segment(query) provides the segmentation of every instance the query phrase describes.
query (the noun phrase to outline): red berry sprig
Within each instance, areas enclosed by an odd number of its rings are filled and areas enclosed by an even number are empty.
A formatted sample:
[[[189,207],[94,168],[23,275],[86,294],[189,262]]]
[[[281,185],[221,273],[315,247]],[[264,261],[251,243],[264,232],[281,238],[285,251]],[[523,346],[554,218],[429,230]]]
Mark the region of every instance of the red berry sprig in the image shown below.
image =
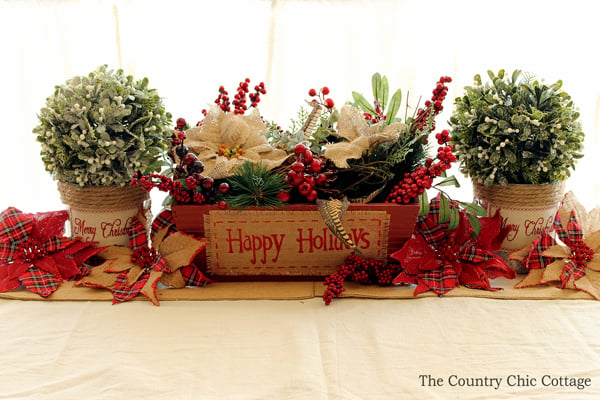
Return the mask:
[[[327,186],[329,180],[327,174],[322,171],[325,164],[321,158],[313,154],[311,150],[301,143],[295,146],[294,151],[297,160],[291,164],[291,169],[287,175],[287,183],[309,202],[315,202],[318,196],[318,188]],[[284,194],[282,197],[286,197]]]
[[[373,102],[374,108],[376,115],[373,115],[367,112],[364,112],[363,115],[364,119],[369,122],[373,124],[386,120],[386,115],[385,117],[384,111],[379,100],[375,99]]]
[[[435,159],[428,158],[423,166],[416,167],[414,172],[404,174],[403,178],[392,190],[387,196],[385,200],[386,203],[408,204],[426,190],[431,188],[435,178],[441,176],[443,172],[451,168],[451,164],[457,160],[456,156],[453,154],[454,146],[447,144],[451,141],[449,131],[445,130],[435,135],[437,141],[439,145]]]
[[[412,125],[412,131],[423,130],[430,119],[431,121],[431,130],[435,130],[435,122],[433,117],[437,116],[443,109],[443,105],[442,104],[445,99],[448,92],[448,87],[444,84],[452,82],[451,77],[442,76],[437,83],[435,89],[433,90],[431,100],[426,101],[424,105],[425,107],[418,110]]]
[[[224,112],[228,112],[231,110],[230,105],[230,100],[228,94],[229,93],[225,90],[224,86],[220,86],[219,89],[219,94],[215,102]]]
[[[348,280],[367,285],[372,284],[376,284],[384,286],[392,284],[393,280],[401,271],[401,265],[392,263],[388,264],[371,259],[367,259],[355,254],[353,254],[346,259],[344,264],[338,268],[336,272],[325,279],[324,283],[327,287],[323,295],[323,299],[326,305],[331,304],[333,298],[339,297],[345,289],[344,282]]]
[[[330,94],[330,89],[326,86],[322,88],[318,92],[314,89],[310,89],[308,93],[311,98],[312,96],[312,101],[322,105],[329,111],[333,110],[335,106],[334,102],[331,98],[325,97]]]
[[[245,80],[239,83],[236,94],[235,93],[233,101],[230,101],[229,95],[223,86],[219,86],[219,94],[215,102],[224,112],[230,112],[232,103],[234,108],[233,113],[236,114],[243,115],[248,108],[247,101],[250,100],[250,107],[256,107],[260,101],[260,94],[266,94],[265,83],[261,82],[254,87],[254,92],[250,93],[249,87],[250,79],[246,78]],[[206,117],[206,114],[203,109],[203,113]]]

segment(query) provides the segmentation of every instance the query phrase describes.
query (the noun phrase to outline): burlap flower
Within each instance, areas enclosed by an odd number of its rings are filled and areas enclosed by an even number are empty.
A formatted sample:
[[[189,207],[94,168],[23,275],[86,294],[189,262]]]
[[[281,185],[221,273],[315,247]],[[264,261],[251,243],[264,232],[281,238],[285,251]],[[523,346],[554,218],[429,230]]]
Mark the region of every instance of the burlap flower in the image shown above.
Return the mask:
[[[520,260],[529,270],[528,275],[514,286],[518,288],[557,283],[559,288],[575,289],[585,291],[600,301],[600,245],[600,208],[596,207],[588,213],[571,191],[565,195],[563,203],[557,214],[553,232],[541,234],[532,245],[514,252],[510,254],[511,259]]]
[[[193,128],[187,131],[187,145],[205,165],[204,174],[216,179],[226,178],[232,175],[236,167],[247,161],[264,163],[269,170],[283,164],[288,155],[285,151],[273,148],[267,141],[265,135],[267,128],[262,121],[257,109],[253,109],[249,115],[238,115],[231,113],[226,113],[216,106],[210,109],[201,127]]]
[[[324,157],[330,160],[339,168],[349,168],[348,160],[353,159],[359,159],[365,153],[383,143],[395,141],[398,137],[400,131],[407,126],[401,123],[393,123],[387,126],[384,121],[371,125],[364,119],[361,110],[345,104],[340,111],[337,126],[337,132],[331,133],[347,141],[340,142],[328,145],[323,154]]]
[[[146,231],[143,223],[137,217],[132,223],[129,235],[129,247],[119,246],[110,246],[98,254],[108,261],[97,267],[92,268],[88,276],[77,283],[82,286],[103,288],[113,291],[113,304],[120,303],[132,299],[141,293],[155,305],[159,305],[156,290],[158,282],[166,274],[172,273],[181,267],[189,265],[200,251],[206,247],[206,240],[197,239],[192,236],[179,232],[168,235],[170,227],[166,226],[153,236],[152,247],[148,246]]]

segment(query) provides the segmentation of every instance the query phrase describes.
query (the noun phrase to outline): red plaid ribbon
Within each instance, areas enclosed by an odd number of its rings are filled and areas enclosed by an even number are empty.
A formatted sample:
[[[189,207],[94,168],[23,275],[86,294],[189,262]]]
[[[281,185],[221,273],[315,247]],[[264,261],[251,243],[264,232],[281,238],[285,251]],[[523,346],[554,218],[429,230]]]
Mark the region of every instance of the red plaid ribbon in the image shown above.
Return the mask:
[[[112,289],[113,297],[113,304],[121,303],[132,299],[138,295],[145,285],[150,275],[150,272],[145,272],[137,281],[130,285],[127,284],[127,272],[129,271],[124,271],[117,276],[116,282],[114,288]]]
[[[19,277],[19,281],[22,283],[24,287],[33,292],[38,294],[43,297],[47,297],[58,289],[63,279],[59,279],[52,274],[44,271],[42,269],[35,267],[31,267],[27,272]]]
[[[26,214],[13,207],[9,207],[0,214],[0,259],[9,262],[15,258],[15,252],[19,245],[27,241],[31,232],[33,229],[33,219],[31,214]]]
[[[136,216],[134,217],[131,225],[129,229],[129,246],[133,251],[143,246],[147,246],[148,240],[146,229]]]
[[[433,290],[438,296],[442,296],[459,284],[458,276],[453,266],[447,264],[438,269],[424,273],[419,276],[418,286],[414,294],[417,295],[422,292]]]
[[[583,241],[583,232],[581,227],[576,218],[575,212],[572,210],[567,226],[568,240],[567,244]]]
[[[542,253],[550,247],[557,243],[553,236],[547,233],[543,233],[534,240],[530,246],[529,252],[527,256],[523,259],[522,264],[525,268],[530,269],[537,269],[544,268],[548,265],[553,261],[552,257],[543,256]]]
[[[186,286],[202,286],[214,282],[208,278],[194,265],[188,265],[180,268],[181,273],[186,283]]]
[[[170,209],[165,209],[155,218],[152,224],[151,229],[151,236],[153,239],[157,232],[165,228],[170,225],[174,228],[172,230],[167,233],[170,234],[177,230],[174,227],[174,221],[172,213]]]

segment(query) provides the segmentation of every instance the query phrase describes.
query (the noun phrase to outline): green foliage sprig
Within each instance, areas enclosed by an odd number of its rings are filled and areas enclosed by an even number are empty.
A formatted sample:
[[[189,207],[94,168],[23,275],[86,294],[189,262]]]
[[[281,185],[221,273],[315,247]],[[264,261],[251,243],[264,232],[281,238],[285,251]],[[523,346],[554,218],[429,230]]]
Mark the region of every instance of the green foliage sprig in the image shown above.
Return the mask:
[[[81,186],[105,186],[112,185],[123,186],[129,184],[136,171],[146,175],[160,170],[164,163],[164,152],[169,146],[171,114],[166,111],[156,90],[148,88],[148,78],[135,81],[133,77],[124,75],[123,70],[111,71],[104,64],[86,76],[76,76],[56,88],[54,94],[46,99],[46,105],[42,108],[38,117],[40,124],[33,129],[41,146],[41,156],[46,169],[56,180]]]
[[[452,131],[452,140],[461,165],[461,172],[487,187],[493,184],[542,184],[565,180],[570,176],[570,169],[574,168],[577,160],[582,157],[584,134],[578,121],[579,115],[570,96],[562,90],[562,81],[549,85],[522,74],[520,70],[515,70],[509,78],[503,69],[496,74],[488,70],[490,82],[483,84],[480,75],[474,75],[474,85],[465,88],[465,94],[455,100],[455,109],[449,121]]]
[[[235,169],[235,174],[226,179],[230,186],[230,190],[225,198],[228,205],[234,208],[245,208],[253,206],[259,206],[271,208],[283,207],[287,204],[277,197],[280,193],[288,191],[289,187],[285,180],[284,175],[267,169],[266,165],[261,163],[245,162]]]

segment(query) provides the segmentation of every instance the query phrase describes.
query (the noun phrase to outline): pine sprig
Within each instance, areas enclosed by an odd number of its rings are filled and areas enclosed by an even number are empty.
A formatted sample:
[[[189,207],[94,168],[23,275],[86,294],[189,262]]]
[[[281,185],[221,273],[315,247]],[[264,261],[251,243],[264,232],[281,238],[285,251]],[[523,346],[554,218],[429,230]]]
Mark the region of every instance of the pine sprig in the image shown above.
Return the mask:
[[[245,162],[236,169],[234,175],[227,179],[230,186],[230,190],[225,201],[233,208],[245,208],[253,206],[258,206],[270,208],[276,208],[285,206],[287,204],[276,197],[280,192],[290,189],[282,174],[267,170],[267,166],[261,163]]]

